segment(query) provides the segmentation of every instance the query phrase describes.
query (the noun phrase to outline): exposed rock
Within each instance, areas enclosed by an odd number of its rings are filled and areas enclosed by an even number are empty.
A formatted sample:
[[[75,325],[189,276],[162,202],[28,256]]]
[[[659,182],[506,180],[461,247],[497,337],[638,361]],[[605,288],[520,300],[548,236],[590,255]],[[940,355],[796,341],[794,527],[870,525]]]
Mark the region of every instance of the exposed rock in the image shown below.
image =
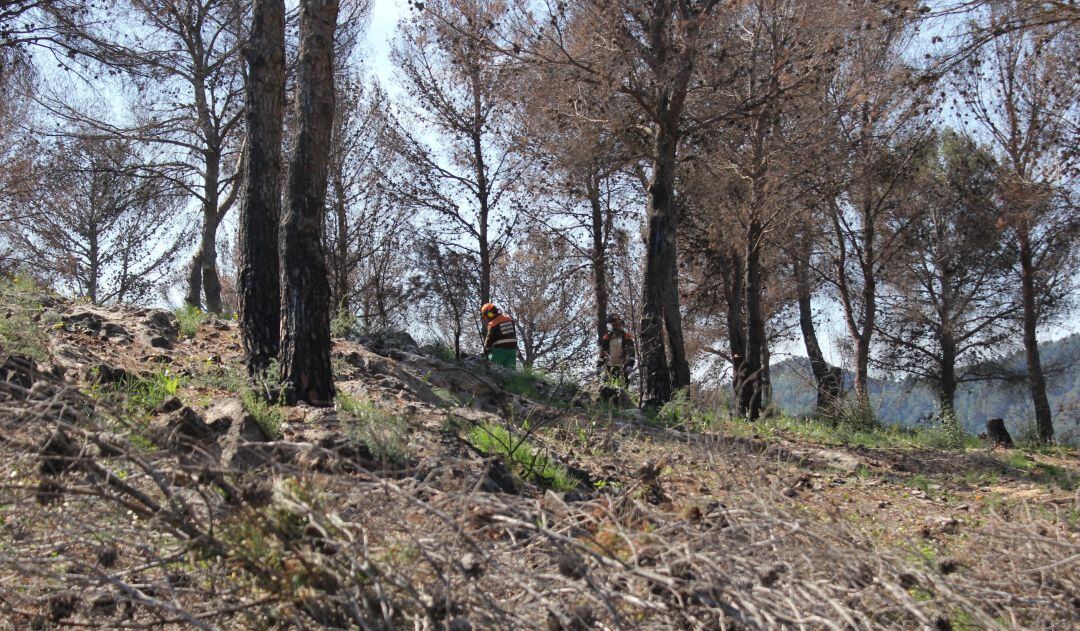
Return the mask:
[[[266,464],[269,460],[269,452],[265,444],[270,438],[252,415],[248,412],[239,398],[227,398],[218,401],[206,414],[208,426],[216,432],[223,433],[218,442],[221,449],[221,464],[227,468],[246,469]]]
[[[98,334],[101,330],[104,323],[104,319],[102,315],[88,310],[81,310],[66,316],[62,316],[60,321],[66,330],[74,332],[83,332],[93,334]]]
[[[213,440],[214,432],[194,410],[186,406],[164,416],[155,417],[150,424],[151,433],[162,445],[192,451],[196,449],[204,450]]]
[[[110,341],[118,341],[129,342],[133,340],[133,337],[125,327],[115,322],[105,322],[100,331],[99,336]]]
[[[512,474],[501,459],[496,458],[489,461],[481,477],[480,489],[487,492],[501,492],[511,494],[517,494],[520,490]]]
[[[475,578],[481,576],[484,571],[484,565],[480,558],[473,553],[470,552],[465,554],[461,559],[461,563],[464,574],[470,578]]]
[[[154,310],[138,324],[142,329],[139,336],[145,343],[155,348],[172,349],[179,335],[178,325],[175,317],[172,313],[162,310]]]
[[[364,345],[378,352],[380,351],[401,350],[418,351],[419,347],[415,340],[406,331],[390,330],[384,330],[360,336],[347,336],[352,340]]]
[[[114,367],[104,363],[97,363],[85,369],[84,375],[84,379],[91,383],[104,385],[109,384],[113,384],[131,380],[133,376],[126,369],[119,367]]]
[[[158,405],[152,412],[154,415],[163,414],[175,411],[183,407],[183,404],[179,398],[175,397],[171,397]]]

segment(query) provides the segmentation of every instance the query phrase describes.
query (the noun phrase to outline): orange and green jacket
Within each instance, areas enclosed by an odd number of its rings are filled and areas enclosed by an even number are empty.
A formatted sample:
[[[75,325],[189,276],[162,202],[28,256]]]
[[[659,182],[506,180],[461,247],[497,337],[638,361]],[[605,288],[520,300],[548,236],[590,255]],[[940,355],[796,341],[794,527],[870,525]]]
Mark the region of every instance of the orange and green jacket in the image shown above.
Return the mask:
[[[513,320],[508,316],[504,314],[500,314],[487,323],[487,330],[484,342],[484,351],[486,352],[494,348],[517,349],[517,345],[515,327]]]

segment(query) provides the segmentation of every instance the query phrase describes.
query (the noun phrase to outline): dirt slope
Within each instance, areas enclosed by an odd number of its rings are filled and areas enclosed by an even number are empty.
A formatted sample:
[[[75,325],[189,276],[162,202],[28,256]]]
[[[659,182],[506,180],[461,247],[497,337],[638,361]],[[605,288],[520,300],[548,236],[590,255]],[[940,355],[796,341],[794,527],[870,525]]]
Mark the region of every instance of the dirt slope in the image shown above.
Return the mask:
[[[439,359],[400,334],[334,342],[334,364],[341,395],[336,409],[280,408],[260,403],[243,380],[235,323],[214,319],[180,325],[169,312],[95,308],[56,302],[26,319],[41,329],[46,350],[35,363],[0,347],[0,621],[9,628],[77,626],[211,628],[779,628],[1074,628],[1080,621],[1080,498],[1075,490],[1079,468],[1075,453],[842,448],[732,422],[694,431],[649,424],[640,414],[606,409],[577,387]]]

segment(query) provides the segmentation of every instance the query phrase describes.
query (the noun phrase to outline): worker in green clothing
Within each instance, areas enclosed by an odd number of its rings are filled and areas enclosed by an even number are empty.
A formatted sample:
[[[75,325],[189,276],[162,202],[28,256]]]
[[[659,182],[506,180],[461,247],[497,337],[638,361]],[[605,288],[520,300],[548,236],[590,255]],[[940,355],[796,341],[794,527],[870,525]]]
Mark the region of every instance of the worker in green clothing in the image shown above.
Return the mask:
[[[481,308],[481,314],[486,326],[486,333],[484,337],[484,353],[487,358],[494,363],[509,369],[516,369],[517,347],[516,334],[514,322],[508,315],[502,314],[494,304],[486,303]]]

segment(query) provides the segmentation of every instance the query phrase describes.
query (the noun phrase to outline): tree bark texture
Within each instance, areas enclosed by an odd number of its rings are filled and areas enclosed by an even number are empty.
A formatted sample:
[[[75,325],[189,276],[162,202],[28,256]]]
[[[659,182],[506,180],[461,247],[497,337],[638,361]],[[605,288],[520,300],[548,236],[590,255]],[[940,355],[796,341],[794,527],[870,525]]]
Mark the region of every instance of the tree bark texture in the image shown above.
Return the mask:
[[[762,227],[756,220],[752,220],[747,228],[744,258],[745,262],[744,301],[746,316],[746,342],[743,377],[740,383],[741,393],[739,399],[746,403],[745,418],[754,422],[759,417],[762,405],[765,344],[765,325],[761,302],[763,289],[763,279],[759,245],[762,237]]]
[[[222,312],[221,285],[217,270],[216,234],[219,223],[219,217],[216,205],[216,190],[215,192],[213,206],[204,201],[202,227],[199,246],[190,265],[188,275],[188,290],[185,300],[187,304],[205,309],[208,313],[218,313]],[[214,184],[215,190],[217,183],[216,178]]]
[[[796,253],[794,263],[800,327],[804,344],[816,385],[817,395],[816,410],[819,415],[827,412],[840,396],[841,382],[841,370],[837,367],[831,366],[825,359],[817,337],[812,308],[812,294],[809,265],[810,251],[809,247],[800,247]]]
[[[1053,442],[1054,430],[1051,410],[1047,394],[1037,337],[1038,316],[1036,303],[1035,272],[1034,258],[1031,246],[1030,237],[1024,229],[1019,234],[1023,312],[1023,336],[1029,384],[1035,412],[1036,427],[1039,440],[1045,443]]]
[[[283,0],[254,0],[249,47],[246,51],[249,74],[247,88],[247,153],[243,168],[245,193],[239,210],[239,258],[238,283],[240,329],[249,376],[263,375],[279,351],[281,302],[278,253],[281,212],[281,181],[285,67],[284,21],[285,7]]]
[[[606,235],[608,234],[609,224],[603,211],[600,194],[599,179],[594,171],[590,176],[587,188],[591,211],[592,231],[592,267],[596,309],[596,325],[597,341],[600,342],[607,331],[607,322],[609,298],[607,276],[607,266]]]
[[[339,6],[337,0],[303,0],[300,4],[300,41],[296,99],[298,132],[290,163],[287,192],[287,206],[282,219],[280,237],[283,332],[280,354],[282,376],[285,383],[284,398],[289,404],[298,401],[323,405],[331,402],[334,392],[330,356],[330,291],[322,236],[328,174],[328,162],[334,111],[333,40]]]
[[[661,124],[657,130],[653,156],[654,166],[652,177],[649,181],[646,244],[646,262],[643,283],[642,318],[640,329],[642,364],[644,374],[643,401],[646,405],[657,406],[669,401],[674,390],[690,385],[690,373],[683,342],[677,273],[677,242],[678,218],[674,198],[674,182],[676,162],[677,133]],[[670,347],[671,363],[669,367],[667,353]]]
[[[743,317],[744,285],[744,268],[741,257],[731,251],[722,257],[725,259],[722,271],[726,305],[726,322],[729,346],[729,353],[732,371],[732,391],[735,399],[736,415],[744,417],[750,402],[743,397],[750,393],[739,386],[745,381],[747,375],[745,362],[746,352],[745,326]]]

